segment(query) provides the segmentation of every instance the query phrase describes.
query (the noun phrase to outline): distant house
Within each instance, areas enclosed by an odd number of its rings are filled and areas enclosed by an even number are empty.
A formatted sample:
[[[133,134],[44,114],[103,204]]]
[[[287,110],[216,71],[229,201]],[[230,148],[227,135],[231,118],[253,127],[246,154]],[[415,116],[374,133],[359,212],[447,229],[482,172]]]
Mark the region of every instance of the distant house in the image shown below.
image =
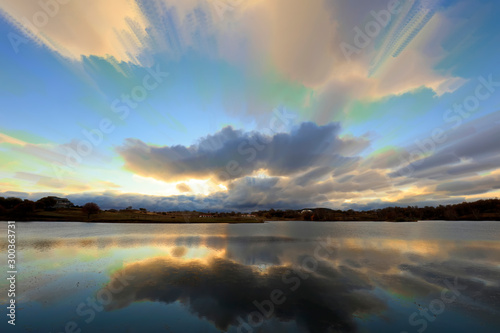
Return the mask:
[[[204,217],[202,218],[207,218],[214,217],[214,215],[209,214],[205,214],[203,215],[199,215],[200,218]]]
[[[71,208],[75,205],[66,198],[62,198],[54,196],[50,196],[49,198],[51,198],[55,200],[56,202],[57,203],[50,208],[53,208],[55,209],[60,208]]]
[[[301,214],[312,213],[313,213],[312,210],[303,210],[302,209]]]

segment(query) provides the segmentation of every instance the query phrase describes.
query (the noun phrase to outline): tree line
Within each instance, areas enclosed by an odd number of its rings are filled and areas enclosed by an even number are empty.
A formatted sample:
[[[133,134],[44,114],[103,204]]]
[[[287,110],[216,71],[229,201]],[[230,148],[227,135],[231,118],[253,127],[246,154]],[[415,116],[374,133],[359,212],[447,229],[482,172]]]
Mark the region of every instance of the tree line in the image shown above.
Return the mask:
[[[44,197],[36,201],[14,197],[7,197],[9,198],[0,197],[0,218],[5,218],[22,221],[36,216],[37,211],[49,211],[56,210],[55,206],[57,202],[56,198],[48,196],[50,197]],[[88,219],[92,214],[96,214],[100,212],[99,206],[95,203],[90,202],[82,206],[83,207],[75,206],[75,207],[82,210],[83,215],[86,215]]]
[[[344,210],[337,210],[325,208],[313,208],[297,210],[279,210],[272,209],[255,211],[251,213],[257,217],[270,220],[295,220],[318,221],[406,221],[429,220],[500,220],[500,199],[485,199],[472,202],[465,202],[457,204],[419,207],[415,206],[400,207],[396,206],[364,211]],[[16,220],[29,220],[36,217],[37,212],[55,210],[56,200],[52,197],[45,197],[35,201],[13,197],[0,197],[0,218]],[[76,209],[81,209],[82,215],[89,219],[91,215],[100,213],[100,207],[95,203],[90,202],[80,207],[75,205]],[[231,211],[233,212],[220,212],[210,213],[215,217],[221,217],[240,216],[244,213]],[[140,210],[146,212],[146,208]]]
[[[487,199],[450,205],[427,206],[423,207],[414,206],[400,207],[397,206],[363,211],[345,210],[336,210],[325,208],[313,208],[301,210],[261,210],[251,213],[262,218],[274,220],[301,220],[324,221],[397,221],[395,222],[426,220],[500,220],[500,199]]]

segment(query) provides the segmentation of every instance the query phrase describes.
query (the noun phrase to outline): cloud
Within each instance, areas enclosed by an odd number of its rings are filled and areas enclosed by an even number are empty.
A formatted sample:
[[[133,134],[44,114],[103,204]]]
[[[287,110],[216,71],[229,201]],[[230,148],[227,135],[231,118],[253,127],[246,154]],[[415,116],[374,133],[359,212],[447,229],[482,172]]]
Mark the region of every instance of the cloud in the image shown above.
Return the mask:
[[[262,20],[259,27],[253,26],[248,35],[258,40],[260,45],[266,48],[265,52],[272,57],[274,66],[292,80],[301,82],[307,86],[316,86],[326,81],[337,63],[333,46],[336,38],[336,28],[338,23],[332,20],[330,15],[325,9],[325,2],[321,0],[314,0],[306,2],[298,0],[279,0],[271,2],[259,2],[258,7]]]
[[[132,61],[134,55],[142,48],[145,41],[145,31],[146,23],[143,18],[136,3],[132,1],[111,0],[107,1],[91,0],[83,2],[77,1],[44,1],[30,0],[28,1],[13,1],[2,4],[3,16],[17,26],[35,41],[67,57],[74,59],[79,59],[83,56],[94,55],[104,57],[112,56],[120,61]]]
[[[449,51],[442,46],[453,34],[453,28],[463,23],[455,17],[459,16],[452,8],[432,6],[427,19],[415,25],[415,21],[427,14],[425,1],[414,1],[411,6],[404,6],[402,1],[398,3],[406,9],[397,14],[391,15],[388,27],[382,27],[372,39],[369,35],[365,46],[346,58],[340,47],[347,44],[355,47],[356,29],[365,30],[367,22],[377,22],[372,13],[386,10],[390,1],[377,1],[363,0],[356,2],[356,7],[348,2],[337,1],[325,2],[325,7],[331,14],[331,19],[335,24],[335,37],[323,42],[331,45],[330,53],[333,58],[329,61],[335,64],[330,70],[326,66],[321,69],[330,74],[319,84],[314,85],[317,94],[314,103],[314,119],[320,123],[328,122],[333,115],[340,117],[352,101],[377,101],[388,96],[401,95],[424,87],[429,88],[439,96],[447,92],[453,92],[467,81],[450,70],[443,68],[436,70],[437,66],[448,57]],[[386,47],[399,49],[403,52],[386,52]],[[315,66],[321,66],[322,62],[315,62],[312,55],[309,59]],[[419,15],[417,11],[422,11],[424,15]],[[411,38],[405,41],[406,36]]]
[[[436,191],[444,193],[448,195],[465,195],[482,194],[496,189],[496,190],[500,189],[500,175],[494,175],[492,176],[479,177],[469,178],[464,181],[455,181],[445,182],[440,184],[436,186]]]
[[[190,187],[186,184],[184,183],[180,183],[176,185],[176,188],[182,193],[186,192],[190,192],[192,191]]]
[[[320,126],[310,123],[303,123],[288,133],[276,133],[272,135],[267,135],[256,132],[245,132],[227,127],[216,133],[201,139],[195,144],[191,146],[167,146],[161,147],[151,146],[137,139],[127,139],[126,144],[116,149],[123,158],[127,169],[143,176],[152,177],[166,181],[180,181],[190,178],[202,179],[213,178],[222,182],[247,176],[261,169],[265,170],[269,176],[289,176],[315,168],[319,165],[326,167],[320,170],[325,174],[336,167],[340,167],[349,161],[349,157],[355,155],[368,147],[369,141],[365,138],[339,138],[340,125],[336,123]]]
[[[449,180],[469,176],[476,176],[478,173],[497,169],[500,162],[500,127],[498,120],[500,116],[500,112],[494,113],[445,132],[443,142],[437,142],[431,138],[422,139],[407,149],[412,155],[401,153],[399,160],[407,162],[395,171],[388,175],[392,177],[398,177],[405,175],[410,178],[417,179]]]

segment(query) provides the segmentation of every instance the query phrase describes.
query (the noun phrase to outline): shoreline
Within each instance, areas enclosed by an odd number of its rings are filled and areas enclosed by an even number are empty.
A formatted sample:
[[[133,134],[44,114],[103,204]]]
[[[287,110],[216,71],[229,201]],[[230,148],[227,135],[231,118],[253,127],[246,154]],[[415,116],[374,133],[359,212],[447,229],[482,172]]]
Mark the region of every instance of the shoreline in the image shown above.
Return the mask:
[[[103,223],[110,224],[163,224],[257,224],[264,223],[267,221],[216,221],[218,222],[210,221],[195,221],[191,222],[171,221],[162,221],[140,220],[126,220],[120,221],[116,220],[110,221],[79,221],[57,220],[53,220],[21,221],[19,220],[15,222],[24,223],[42,223],[47,222],[70,223],[94,223],[99,224]],[[6,220],[2,222],[7,222]]]
[[[23,223],[42,223],[46,222],[67,223],[92,223],[99,224],[103,223],[108,224],[183,224],[257,224],[277,222],[301,222],[324,223],[343,222],[356,223],[360,222],[387,223],[407,223],[430,222],[445,222],[449,221],[458,222],[500,222],[500,220],[491,219],[471,220],[426,220],[404,221],[393,221],[371,220],[341,220],[319,221],[295,220],[263,220],[255,221],[257,220],[244,221],[240,220],[232,221],[202,221],[198,220],[194,221],[162,221],[140,220],[108,220],[92,221],[70,220],[30,220],[26,221],[22,220],[15,220],[16,222]],[[7,220],[1,222],[8,222]]]

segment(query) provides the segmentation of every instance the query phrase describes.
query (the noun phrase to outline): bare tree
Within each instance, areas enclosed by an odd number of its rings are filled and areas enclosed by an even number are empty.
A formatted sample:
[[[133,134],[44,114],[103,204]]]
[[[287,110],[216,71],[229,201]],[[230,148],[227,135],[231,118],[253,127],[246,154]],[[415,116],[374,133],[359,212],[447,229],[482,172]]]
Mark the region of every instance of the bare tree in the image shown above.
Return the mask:
[[[100,208],[96,203],[90,202],[91,203],[86,203],[82,208],[82,212],[85,214],[87,214],[87,219],[90,219],[90,215],[92,214],[96,214],[100,212]]]

